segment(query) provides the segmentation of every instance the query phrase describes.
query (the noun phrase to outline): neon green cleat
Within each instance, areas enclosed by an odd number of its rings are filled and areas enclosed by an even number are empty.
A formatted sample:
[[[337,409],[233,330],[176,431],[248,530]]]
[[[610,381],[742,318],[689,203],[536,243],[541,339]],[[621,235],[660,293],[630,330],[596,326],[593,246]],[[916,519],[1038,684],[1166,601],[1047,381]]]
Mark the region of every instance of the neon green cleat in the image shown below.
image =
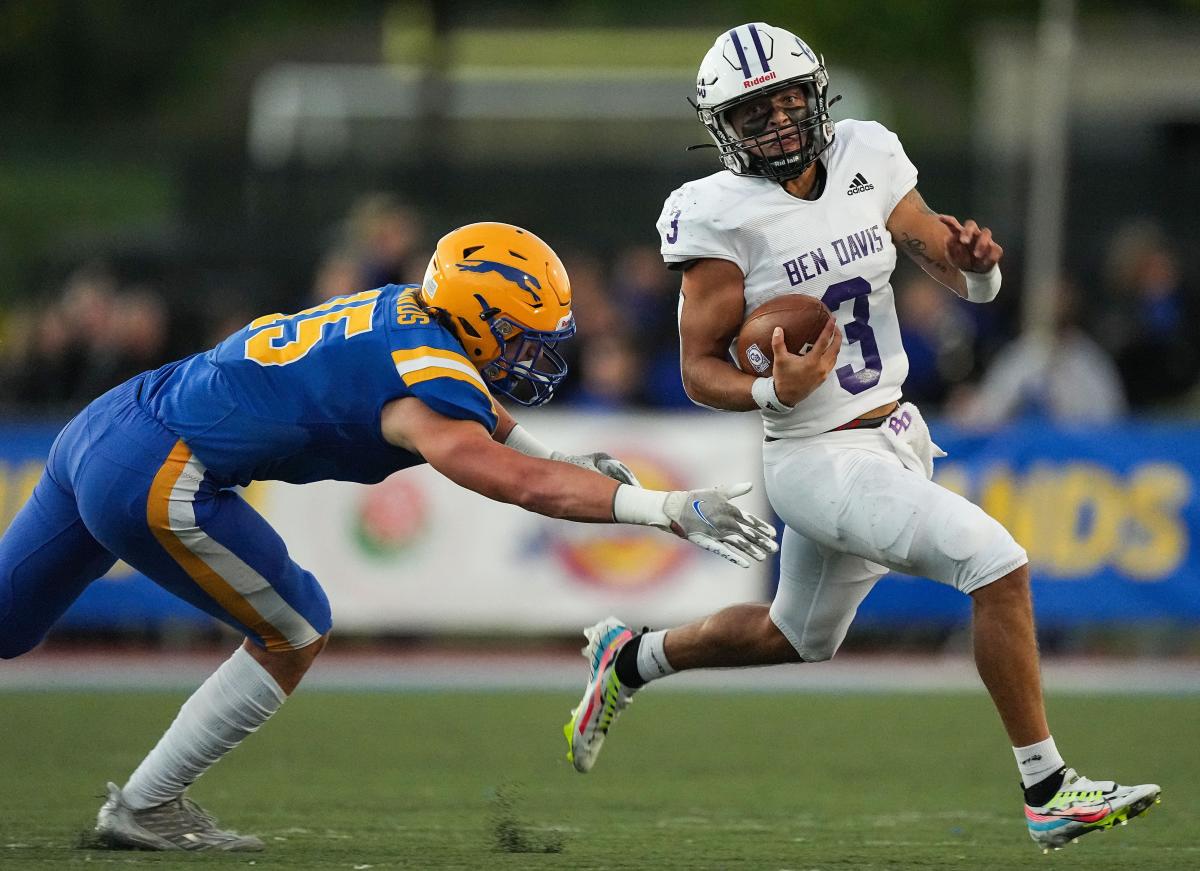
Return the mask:
[[[1055,795],[1046,805],[1039,807],[1024,806],[1030,837],[1046,852],[1060,849],[1084,834],[1094,831],[1102,831],[1127,822],[1160,801],[1161,788],[1156,784],[1123,786],[1111,781],[1093,781],[1068,768],[1065,773],[1063,784]]]
[[[632,631],[615,617],[610,617],[583,631],[589,643],[581,651],[590,664],[590,678],[580,703],[572,710],[572,717],[563,730],[568,743],[567,758],[581,774],[591,770],[608,731],[618,715],[631,701],[634,690],[623,686],[615,674],[616,656],[621,647],[634,636]]]

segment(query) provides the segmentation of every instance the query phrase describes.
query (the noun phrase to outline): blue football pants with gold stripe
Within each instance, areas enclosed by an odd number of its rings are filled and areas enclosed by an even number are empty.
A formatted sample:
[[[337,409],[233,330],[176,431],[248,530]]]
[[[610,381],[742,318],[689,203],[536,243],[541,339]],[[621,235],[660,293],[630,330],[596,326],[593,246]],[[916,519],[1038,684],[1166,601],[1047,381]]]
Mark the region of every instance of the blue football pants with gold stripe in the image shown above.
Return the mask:
[[[0,658],[13,658],[33,648],[90,582],[104,574],[119,558],[164,588],[272,650],[296,649],[311,643],[331,628],[328,598],[314,577],[290,559],[282,538],[237,492],[219,487],[189,448],[137,404],[140,376],[100,397],[68,424],[53,444],[45,471],[33,493],[0,540]]]

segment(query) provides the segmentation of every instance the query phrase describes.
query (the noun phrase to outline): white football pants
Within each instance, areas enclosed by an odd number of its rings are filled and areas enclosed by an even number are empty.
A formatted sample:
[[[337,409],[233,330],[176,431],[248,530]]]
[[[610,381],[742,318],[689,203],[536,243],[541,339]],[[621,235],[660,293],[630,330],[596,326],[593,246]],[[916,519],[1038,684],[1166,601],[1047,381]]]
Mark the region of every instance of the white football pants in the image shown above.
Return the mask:
[[[764,472],[768,499],[786,525],[781,546],[781,569],[778,590],[770,610],[771,618],[806,662],[830,659],[842,642],[859,605],[877,580],[890,569],[943,582],[967,594],[1000,578],[1027,562],[1026,553],[999,522],[964,498],[907,469],[880,428],[834,432],[806,438],[788,438],[764,443]]]

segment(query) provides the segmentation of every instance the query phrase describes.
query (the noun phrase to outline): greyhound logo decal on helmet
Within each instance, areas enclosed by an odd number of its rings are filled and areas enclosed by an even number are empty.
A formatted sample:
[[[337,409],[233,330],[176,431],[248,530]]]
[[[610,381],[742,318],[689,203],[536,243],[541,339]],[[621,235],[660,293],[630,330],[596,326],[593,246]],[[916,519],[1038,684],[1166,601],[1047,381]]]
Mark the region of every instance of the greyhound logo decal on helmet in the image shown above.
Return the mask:
[[[541,288],[541,284],[534,276],[520,269],[510,265],[490,260],[469,259],[460,261],[455,265],[461,270],[479,273],[495,272],[532,295],[535,304],[541,304],[541,297],[535,292]]]

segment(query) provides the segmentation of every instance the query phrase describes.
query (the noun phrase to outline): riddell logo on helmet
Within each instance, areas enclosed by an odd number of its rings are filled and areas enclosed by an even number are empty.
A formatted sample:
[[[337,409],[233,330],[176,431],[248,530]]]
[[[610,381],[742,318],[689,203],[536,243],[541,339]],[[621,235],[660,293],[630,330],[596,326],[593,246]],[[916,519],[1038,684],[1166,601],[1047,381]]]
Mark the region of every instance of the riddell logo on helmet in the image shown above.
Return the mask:
[[[749,79],[744,80],[743,84],[743,88],[749,88],[777,78],[777,72],[771,70],[771,72]]]

